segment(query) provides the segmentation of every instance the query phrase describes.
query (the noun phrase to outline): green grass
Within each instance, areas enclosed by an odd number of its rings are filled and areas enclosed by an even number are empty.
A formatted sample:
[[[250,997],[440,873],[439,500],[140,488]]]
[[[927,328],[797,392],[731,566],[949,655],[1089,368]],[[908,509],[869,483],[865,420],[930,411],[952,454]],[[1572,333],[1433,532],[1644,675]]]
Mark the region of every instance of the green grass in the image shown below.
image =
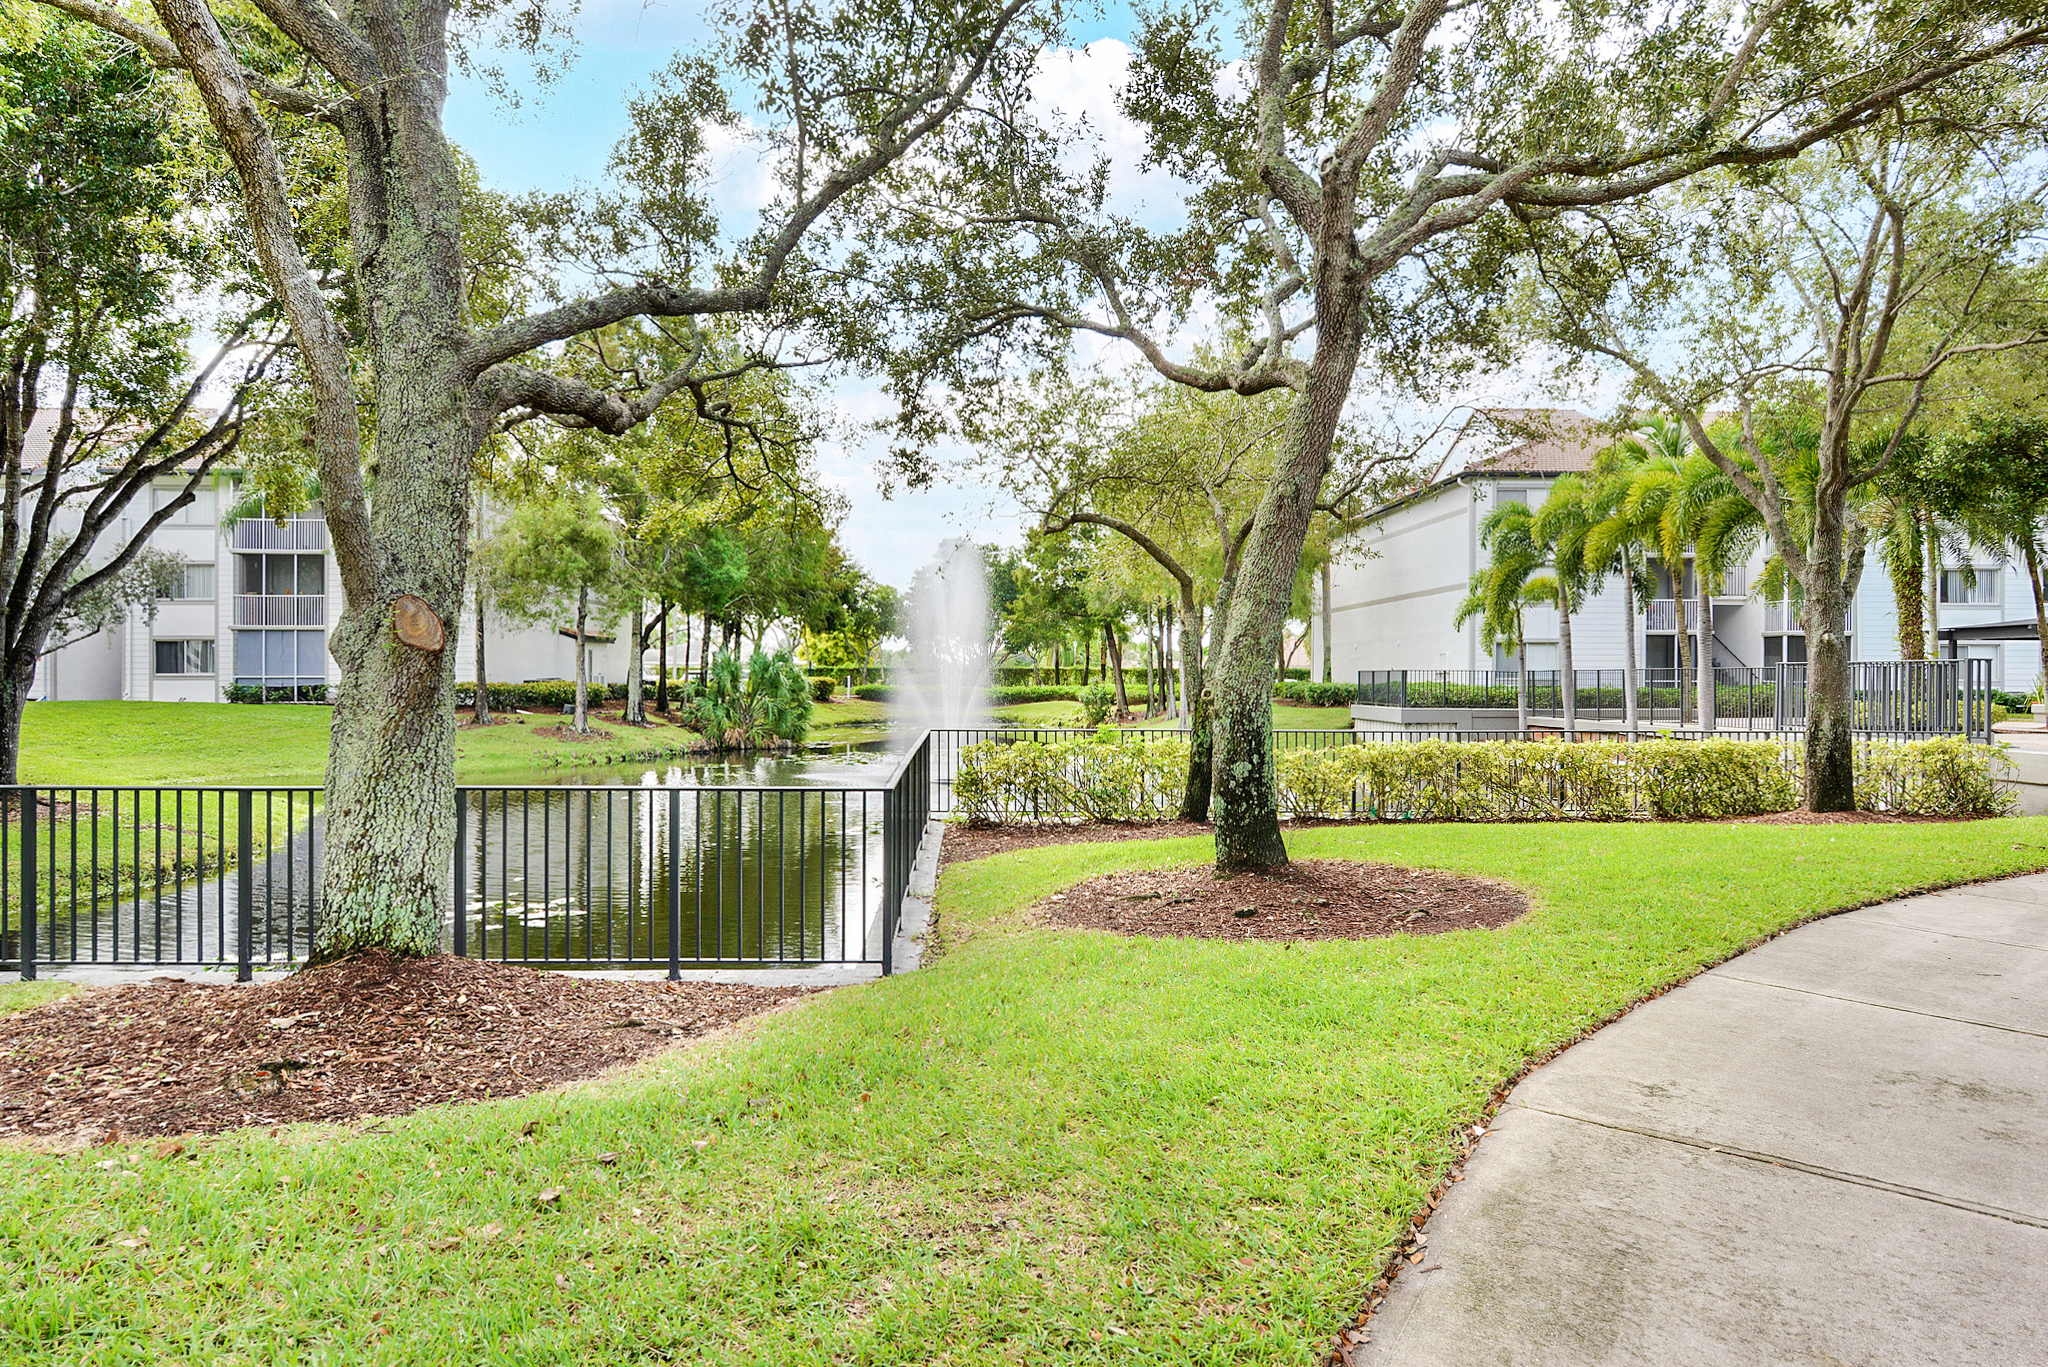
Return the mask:
[[[45,981],[27,982],[11,981],[0,985],[0,1017],[38,1007],[78,990],[74,985],[62,982]]]
[[[319,785],[324,775],[331,709],[326,706],[127,702],[40,702],[29,705],[24,718],[20,772],[25,782],[44,784]],[[659,723],[647,730],[598,721],[607,736],[591,742],[571,742],[539,733],[560,724],[558,716],[533,714],[509,724],[457,732],[458,778],[474,782],[509,772],[679,754],[695,737],[693,732]]]
[[[825,995],[718,1042],[553,1095],[439,1110],[355,1130],[236,1134],[162,1161],[143,1143],[60,1157],[2,1152],[0,1361],[21,1362],[994,1364],[1308,1364],[1360,1295],[1494,1089],[1526,1063],[1672,982],[1812,915],[1916,888],[2048,867],[2048,819],[1875,826],[1613,825],[1336,827],[1293,834],[1297,855],[1385,859],[1506,878],[1531,890],[1537,910],[1502,930],[1301,945],[1152,941],[1030,927],[1022,910],[1057,887],[1111,869],[1203,860],[1206,841],[1133,842],[1024,851],[949,869],[938,895],[947,952],[926,971]]]

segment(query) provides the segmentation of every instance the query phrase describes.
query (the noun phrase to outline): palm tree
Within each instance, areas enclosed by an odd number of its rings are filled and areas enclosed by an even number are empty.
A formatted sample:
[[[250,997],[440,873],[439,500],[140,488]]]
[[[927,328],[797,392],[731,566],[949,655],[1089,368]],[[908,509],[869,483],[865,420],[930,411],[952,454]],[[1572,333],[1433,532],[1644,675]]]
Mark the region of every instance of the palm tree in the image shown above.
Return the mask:
[[[1676,420],[1661,414],[1650,417],[1640,430],[1619,443],[1622,455],[1634,464],[1630,482],[1621,504],[1624,515],[1638,527],[1646,543],[1656,555],[1670,579],[1675,622],[1681,724],[1692,721],[1692,706],[1682,681],[1692,674],[1693,652],[1685,594],[1684,567],[1690,547],[1681,520],[1666,514],[1680,490],[1686,457],[1691,448],[1690,437]]]
[[[1590,539],[1602,519],[1592,486],[1576,474],[1560,476],[1532,517],[1531,530],[1538,551],[1547,555],[1553,568],[1547,580],[1559,611],[1560,664],[1564,683],[1563,726],[1568,740],[1576,734],[1576,686],[1571,619],[1607,572],[1607,566],[1588,555]],[[1541,576],[1530,583],[1543,583]]]
[[[1647,565],[1650,548],[1643,526],[1626,512],[1626,498],[1637,468],[1637,458],[1621,443],[1603,450],[1595,459],[1591,480],[1586,483],[1586,501],[1593,523],[1587,528],[1580,550],[1588,574],[1598,580],[1610,574],[1619,575],[1622,585],[1625,709],[1625,723],[1629,737],[1637,740],[1640,732],[1640,698],[1637,649],[1637,623],[1641,612],[1655,596],[1656,582]]]
[[[1527,664],[1523,609],[1532,603],[1555,602],[1554,588],[1530,583],[1544,567],[1544,557],[1533,533],[1534,513],[1525,503],[1504,503],[1486,516],[1480,524],[1480,543],[1489,553],[1489,565],[1472,576],[1467,595],[1454,616],[1454,626],[1461,628],[1474,617],[1480,620],[1482,642],[1490,651],[1504,644],[1511,646],[1516,655],[1518,676],[1517,700],[1518,728],[1526,733],[1528,726]]]

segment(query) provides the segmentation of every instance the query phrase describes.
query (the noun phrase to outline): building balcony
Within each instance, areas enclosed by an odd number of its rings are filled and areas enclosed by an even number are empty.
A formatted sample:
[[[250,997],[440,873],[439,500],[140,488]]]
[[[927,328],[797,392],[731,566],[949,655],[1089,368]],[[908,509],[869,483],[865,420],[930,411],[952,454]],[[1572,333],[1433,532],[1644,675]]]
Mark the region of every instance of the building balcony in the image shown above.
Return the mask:
[[[1648,605],[1645,615],[1645,629],[1649,632],[1672,632],[1676,630],[1676,609],[1674,600],[1666,598],[1652,600]]]
[[[238,627],[319,627],[325,625],[326,598],[318,595],[273,595],[239,594],[234,599],[234,625]]]
[[[294,551],[325,552],[328,548],[327,528],[323,517],[291,517],[283,525],[266,518],[246,518],[236,523],[229,534],[231,548],[238,551]]]

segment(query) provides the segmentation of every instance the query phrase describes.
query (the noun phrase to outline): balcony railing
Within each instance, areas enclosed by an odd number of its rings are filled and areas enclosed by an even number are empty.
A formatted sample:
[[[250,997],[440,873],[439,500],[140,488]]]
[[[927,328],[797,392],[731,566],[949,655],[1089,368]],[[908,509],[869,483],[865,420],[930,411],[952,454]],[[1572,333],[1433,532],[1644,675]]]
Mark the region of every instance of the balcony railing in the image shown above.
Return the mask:
[[[230,534],[231,548],[242,551],[325,551],[329,545],[324,517],[293,517],[281,524],[267,518],[245,518],[235,524]]]
[[[1676,612],[1674,600],[1668,598],[1652,600],[1649,604],[1645,616],[1645,630],[1652,632],[1671,632],[1676,630]]]
[[[317,595],[266,595],[243,594],[235,596],[234,625],[240,627],[316,627],[325,625],[326,597]]]

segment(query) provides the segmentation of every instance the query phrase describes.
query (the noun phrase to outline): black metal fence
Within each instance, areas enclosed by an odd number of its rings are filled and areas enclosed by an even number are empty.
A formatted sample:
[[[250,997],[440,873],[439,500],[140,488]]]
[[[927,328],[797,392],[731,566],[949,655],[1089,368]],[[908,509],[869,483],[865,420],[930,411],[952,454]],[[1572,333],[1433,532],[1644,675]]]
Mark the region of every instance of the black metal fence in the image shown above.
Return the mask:
[[[456,791],[453,907],[443,943],[456,954],[535,966],[662,968],[870,963],[892,973],[895,929],[934,802],[932,737],[912,744],[880,783],[867,787],[462,786]],[[0,961],[32,979],[41,965],[233,967],[245,981],[256,967],[301,962],[318,942],[323,792],[317,788],[107,788],[23,786],[0,791]]]

